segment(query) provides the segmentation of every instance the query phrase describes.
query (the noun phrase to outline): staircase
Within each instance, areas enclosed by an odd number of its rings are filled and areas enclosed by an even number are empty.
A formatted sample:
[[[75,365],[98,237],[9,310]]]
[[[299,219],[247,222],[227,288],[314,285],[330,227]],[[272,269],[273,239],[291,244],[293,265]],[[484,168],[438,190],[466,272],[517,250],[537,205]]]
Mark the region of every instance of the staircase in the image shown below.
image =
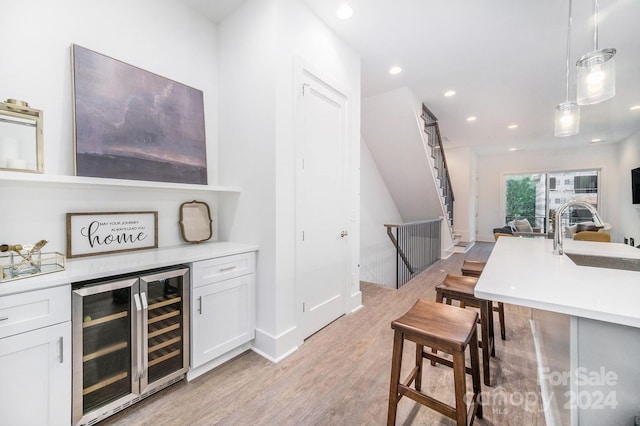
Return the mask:
[[[442,141],[439,127],[437,119],[433,113],[422,103],[422,113],[421,117],[424,122],[424,132],[427,138],[427,144],[430,149],[433,162],[433,166],[436,172],[436,178],[445,211],[445,218],[450,230],[454,243],[453,252],[466,253],[474,244],[460,241],[460,235],[455,233],[453,228],[454,206],[454,197],[452,185],[447,165],[445,153],[442,145]]]
[[[443,150],[437,119],[413,94],[409,89],[405,87],[363,99],[362,106],[362,135],[374,159],[404,223],[430,220],[438,217],[442,218],[441,241],[441,258],[446,258],[456,251],[459,240],[453,232],[453,210],[454,196]]]
[[[437,119],[433,113],[422,103],[422,113],[421,117],[424,122],[424,132],[426,135],[426,142],[430,149],[430,154],[433,161],[432,163],[436,173],[436,178],[437,184],[440,190],[440,194],[444,207],[445,218],[453,235],[453,204],[455,199],[447,165],[446,158],[442,144],[440,131]],[[456,239],[454,234],[454,243]]]

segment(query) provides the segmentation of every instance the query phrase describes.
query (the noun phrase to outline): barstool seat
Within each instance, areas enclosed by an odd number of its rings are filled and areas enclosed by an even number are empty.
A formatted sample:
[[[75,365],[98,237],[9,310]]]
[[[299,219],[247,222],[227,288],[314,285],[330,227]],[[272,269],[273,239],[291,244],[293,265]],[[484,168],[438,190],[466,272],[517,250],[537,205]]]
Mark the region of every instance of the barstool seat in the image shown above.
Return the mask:
[[[483,270],[486,263],[482,261],[464,260],[463,265],[461,269],[462,275],[479,277]]]
[[[394,335],[387,425],[394,425],[397,413],[397,405],[401,398],[405,396],[415,401],[456,420],[458,426],[468,425],[468,419],[472,423],[475,417],[482,418],[480,373],[477,334],[477,326],[478,316],[476,312],[427,300],[419,299],[409,311],[391,323]],[[455,408],[421,392],[423,367],[423,357],[453,368],[454,378]],[[400,382],[403,347],[405,339],[414,342],[416,346],[415,366],[404,382]],[[467,410],[466,387],[466,373],[470,374],[472,378],[473,397]],[[424,351],[425,346],[453,355],[451,360]],[[465,350],[469,347],[471,367],[465,365]]]
[[[443,282],[435,287],[436,293],[436,302],[450,304],[454,300],[460,301],[461,306],[467,306],[481,309],[479,320],[482,334],[481,338],[483,373],[484,381],[485,385],[490,386],[490,357],[495,356],[495,345],[493,321],[492,308],[492,301],[478,298],[474,294],[474,289],[478,279],[474,277],[465,276],[454,274],[448,274],[443,281]]]
[[[481,277],[480,276],[487,262],[468,260],[464,260],[461,270],[463,276]],[[502,302],[498,302],[497,305],[492,308],[494,312],[498,312],[499,318],[501,337],[502,340],[506,340],[506,331],[505,322],[504,303]]]

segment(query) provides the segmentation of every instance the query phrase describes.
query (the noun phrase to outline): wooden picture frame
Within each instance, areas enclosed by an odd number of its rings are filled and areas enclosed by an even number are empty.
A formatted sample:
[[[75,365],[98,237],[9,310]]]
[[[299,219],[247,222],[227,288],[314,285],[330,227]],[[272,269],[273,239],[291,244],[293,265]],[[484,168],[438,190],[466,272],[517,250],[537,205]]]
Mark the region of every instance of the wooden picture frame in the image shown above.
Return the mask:
[[[76,213],[66,213],[67,257],[69,258],[98,255],[154,248],[158,248],[158,211],[144,211],[142,212]]]
[[[202,91],[177,82],[77,45],[72,45],[74,159],[75,175],[80,176],[207,185],[206,145],[204,109],[204,96]]]
[[[180,226],[182,239],[187,242],[198,243],[206,241],[213,238],[212,221],[208,204],[204,202],[193,200],[194,201],[182,203],[180,207]]]

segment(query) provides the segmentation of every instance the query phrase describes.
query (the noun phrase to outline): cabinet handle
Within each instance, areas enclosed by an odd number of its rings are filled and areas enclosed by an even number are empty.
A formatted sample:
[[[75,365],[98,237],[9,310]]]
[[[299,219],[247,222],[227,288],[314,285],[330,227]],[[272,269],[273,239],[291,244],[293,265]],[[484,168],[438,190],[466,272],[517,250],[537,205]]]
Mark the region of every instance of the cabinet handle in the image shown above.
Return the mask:
[[[64,346],[63,337],[62,335],[59,339],[59,346],[60,354],[59,358],[60,360],[60,364],[63,364],[64,362]]]
[[[220,268],[219,271],[222,272],[223,272],[235,269],[238,266],[228,266],[230,267]]]
[[[143,357],[141,347],[141,345],[135,345],[138,347],[137,352],[137,368],[138,370],[136,379],[139,380],[143,375],[142,365],[143,363],[142,359]],[[136,324],[138,325],[142,322],[141,315],[142,309],[141,302],[139,294],[135,293],[134,296],[134,300],[136,308],[137,314],[137,319]],[[140,337],[138,333],[134,333],[136,334],[136,340],[140,343]],[[140,327],[136,327],[139,329]]]
[[[148,351],[149,347],[148,342],[148,304],[146,294],[146,292],[141,292],[141,296],[143,311],[142,320],[142,329],[143,333],[142,337],[143,347],[142,351],[143,371],[141,378],[146,377],[148,372],[148,362],[149,356]]]
[[[9,317],[2,317],[1,319],[0,317],[0,321],[4,321],[9,319]]]

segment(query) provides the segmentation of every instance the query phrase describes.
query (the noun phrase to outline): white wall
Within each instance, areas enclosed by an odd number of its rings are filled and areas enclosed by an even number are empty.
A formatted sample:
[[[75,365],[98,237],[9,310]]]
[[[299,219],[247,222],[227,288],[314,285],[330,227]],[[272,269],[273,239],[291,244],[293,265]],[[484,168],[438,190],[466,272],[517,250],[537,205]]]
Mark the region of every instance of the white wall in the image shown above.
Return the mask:
[[[631,181],[630,170],[640,167],[640,132],[639,132],[619,144],[618,163],[619,180],[620,214],[619,212],[620,225],[618,234],[620,241],[625,237],[633,237],[635,241],[636,246],[640,245],[640,205],[633,205],[631,197]]]
[[[298,312],[296,307],[295,258],[295,153],[294,127],[295,70],[298,63],[306,64],[346,91],[348,98],[348,136],[350,155],[352,230],[351,261],[350,305],[354,308],[360,304],[358,262],[359,216],[358,179],[359,155],[360,65],[358,56],[321,23],[301,2],[293,0],[248,0],[221,24],[219,34],[220,74],[220,157],[225,159],[220,164],[220,178],[228,185],[238,185],[244,189],[240,197],[224,197],[221,201],[221,220],[234,218],[225,237],[234,241],[257,243],[260,247],[258,270],[256,349],[271,359],[280,359],[303,342],[297,331]]]
[[[626,225],[620,220],[620,208],[622,200],[620,196],[620,175],[617,143],[591,146],[586,145],[580,149],[562,150],[518,151],[499,155],[481,156],[477,157],[478,182],[478,216],[477,241],[493,241],[492,228],[504,226],[504,175],[512,173],[588,169],[601,169],[601,203],[599,211],[603,219],[612,225],[612,239],[617,242],[622,239],[620,232]],[[454,188],[457,197],[465,192],[463,188]]]
[[[277,1],[248,1],[222,22],[219,27],[220,87],[220,137],[219,154],[226,160],[220,163],[220,175],[225,181],[243,187],[241,197],[222,197],[220,211],[221,219],[228,217],[231,225],[224,239],[240,242],[252,242],[259,245],[256,307],[257,311],[256,325],[257,329],[256,344],[260,351],[277,359],[287,350],[277,348],[277,337],[280,333],[277,321],[278,303],[280,292],[276,284],[276,164],[275,160],[276,130],[275,126],[276,108],[275,63],[276,49]],[[294,307],[286,307],[286,312],[290,312]],[[289,327],[295,326],[291,320]]]
[[[460,235],[461,241],[468,242],[474,242],[476,239],[476,222],[475,217],[477,210],[477,181],[476,158],[474,152],[469,148],[460,148],[456,149],[446,150],[445,154],[452,184],[454,195],[454,233]]]
[[[89,2],[66,0],[49,1],[41,0],[24,1],[0,0],[0,27],[5,35],[0,47],[0,100],[11,98],[25,100],[34,108],[43,110],[44,128],[45,174],[73,175],[72,98],[70,47],[74,43],[203,91],[204,101],[209,182],[215,184],[217,180],[217,77],[216,26],[179,3],[171,0],[96,0]],[[39,185],[31,183],[8,183],[3,180],[0,184],[3,207],[0,211],[0,234],[3,243],[32,243],[43,238],[48,240],[47,251],[65,251],[65,212],[155,210],[159,212],[159,246],[181,244],[178,225],[180,203],[196,198],[209,202],[215,215],[217,198],[213,193],[169,191],[80,187],[67,185]]]
[[[396,284],[396,251],[386,232],[385,224],[403,224],[402,218],[390,194],[365,141],[361,139],[361,162],[360,173],[361,187],[360,200],[361,204],[360,231],[360,280],[380,284],[395,288]]]

